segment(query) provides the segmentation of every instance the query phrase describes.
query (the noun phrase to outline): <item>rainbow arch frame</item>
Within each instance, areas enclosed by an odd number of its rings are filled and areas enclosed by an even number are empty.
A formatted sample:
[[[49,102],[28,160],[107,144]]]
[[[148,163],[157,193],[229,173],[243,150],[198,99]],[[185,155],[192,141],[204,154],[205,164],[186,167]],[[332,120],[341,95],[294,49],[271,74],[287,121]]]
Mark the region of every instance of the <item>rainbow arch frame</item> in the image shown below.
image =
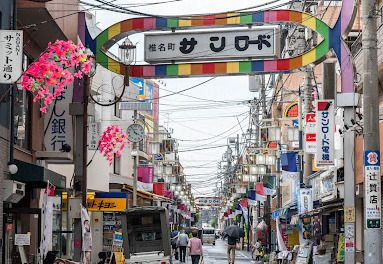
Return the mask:
[[[288,73],[310,64],[317,64],[323,61],[330,50],[334,51],[341,67],[342,77],[342,92],[353,92],[353,71],[353,64],[349,50],[343,39],[349,31],[355,19],[356,10],[354,0],[343,0],[340,14],[335,25],[331,28],[321,20],[307,13],[294,10],[275,10],[241,13],[224,13],[207,16],[193,16],[188,20],[173,18],[146,17],[129,19],[117,23],[102,31],[93,41],[87,28],[85,35],[85,45],[91,49],[96,56],[96,61],[104,67],[118,74],[127,74],[131,77],[152,78],[161,78],[230,75],[241,75],[271,73],[275,72]],[[319,44],[307,52],[291,58],[267,60],[251,60],[216,62],[143,65],[133,65],[127,66],[115,59],[107,55],[107,50],[120,40],[132,34],[150,31],[195,29],[199,28],[248,26],[252,25],[271,24],[278,23],[292,23],[299,24],[319,33],[323,39]]]

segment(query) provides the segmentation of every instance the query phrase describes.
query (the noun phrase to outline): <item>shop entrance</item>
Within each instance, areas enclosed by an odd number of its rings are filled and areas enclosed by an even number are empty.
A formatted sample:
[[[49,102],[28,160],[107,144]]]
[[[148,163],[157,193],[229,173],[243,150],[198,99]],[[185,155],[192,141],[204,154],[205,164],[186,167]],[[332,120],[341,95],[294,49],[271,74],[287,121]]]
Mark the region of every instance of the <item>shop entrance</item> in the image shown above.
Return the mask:
[[[38,208],[5,208],[4,235],[4,242],[3,263],[8,264],[21,264],[25,260],[29,263],[37,263],[38,257],[38,245],[40,244],[41,236],[41,210]],[[30,239],[29,243],[24,241],[23,246],[17,246],[16,244],[22,241],[16,241],[15,234],[23,234]]]

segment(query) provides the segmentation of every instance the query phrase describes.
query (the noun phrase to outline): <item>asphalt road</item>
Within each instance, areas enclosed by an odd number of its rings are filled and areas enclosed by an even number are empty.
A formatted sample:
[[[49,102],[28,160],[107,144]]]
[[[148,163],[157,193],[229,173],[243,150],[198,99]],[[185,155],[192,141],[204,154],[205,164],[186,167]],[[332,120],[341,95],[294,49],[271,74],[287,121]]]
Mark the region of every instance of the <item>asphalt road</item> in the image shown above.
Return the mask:
[[[226,241],[222,241],[221,239],[218,239],[215,246],[211,245],[205,245],[203,246],[204,252],[204,263],[207,264],[226,264],[228,263],[226,250]],[[236,250],[235,264],[256,263],[256,262],[251,260],[251,254],[245,251],[240,251]],[[191,264],[191,259],[189,256],[187,260],[186,259],[186,264]],[[177,261],[172,262],[175,264],[179,264],[181,262]]]

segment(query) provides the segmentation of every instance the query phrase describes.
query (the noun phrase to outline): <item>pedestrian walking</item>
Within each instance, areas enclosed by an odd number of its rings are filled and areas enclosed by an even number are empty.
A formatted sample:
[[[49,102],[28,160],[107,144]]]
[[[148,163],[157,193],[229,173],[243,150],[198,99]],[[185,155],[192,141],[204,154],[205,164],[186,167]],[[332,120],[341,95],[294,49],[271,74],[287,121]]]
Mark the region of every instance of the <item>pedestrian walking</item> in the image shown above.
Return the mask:
[[[179,258],[177,247],[177,242],[179,234],[179,232],[175,230],[172,232],[171,233],[171,241],[172,253],[172,257],[173,255],[175,259],[178,260]]]
[[[190,239],[188,244],[189,254],[190,255],[192,260],[192,264],[199,264],[199,263],[201,256],[203,260],[203,253],[202,244],[201,240],[196,236],[198,236],[198,232],[197,231],[193,231],[192,234],[192,238]]]
[[[189,239],[187,234],[186,234],[184,230],[181,230],[181,232],[178,237],[177,244],[177,245],[179,248],[180,253],[179,255],[180,261],[181,263],[185,263],[186,253],[186,249],[188,245]]]
[[[239,238],[244,236],[244,231],[239,226],[235,225],[231,225],[224,230],[225,236],[226,237],[228,237],[227,246],[227,251],[228,263],[230,264],[234,264],[235,262],[235,255],[236,245]]]
[[[235,255],[237,240],[239,240],[235,237],[229,236],[226,237],[228,237],[227,244],[227,251],[228,263],[230,264],[234,264],[235,262]]]

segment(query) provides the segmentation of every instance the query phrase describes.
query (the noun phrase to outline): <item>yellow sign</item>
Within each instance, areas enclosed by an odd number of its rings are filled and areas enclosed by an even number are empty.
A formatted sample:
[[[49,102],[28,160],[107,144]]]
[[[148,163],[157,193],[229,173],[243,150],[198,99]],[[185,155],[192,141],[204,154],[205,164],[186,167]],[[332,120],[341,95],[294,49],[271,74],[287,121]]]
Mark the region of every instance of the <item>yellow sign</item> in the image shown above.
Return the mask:
[[[344,209],[344,222],[351,223],[355,222],[355,208],[351,207],[347,207],[345,208]]]
[[[114,252],[116,263],[117,264],[124,264],[125,262],[125,258],[122,252]]]
[[[125,198],[95,198],[91,200],[88,199],[87,204],[88,202],[88,210],[91,211],[109,211],[113,212],[120,211],[125,211],[127,208],[127,199]]]

